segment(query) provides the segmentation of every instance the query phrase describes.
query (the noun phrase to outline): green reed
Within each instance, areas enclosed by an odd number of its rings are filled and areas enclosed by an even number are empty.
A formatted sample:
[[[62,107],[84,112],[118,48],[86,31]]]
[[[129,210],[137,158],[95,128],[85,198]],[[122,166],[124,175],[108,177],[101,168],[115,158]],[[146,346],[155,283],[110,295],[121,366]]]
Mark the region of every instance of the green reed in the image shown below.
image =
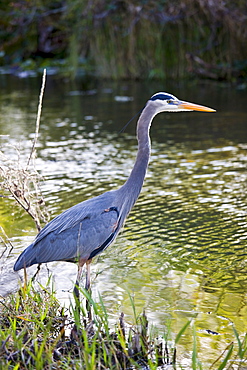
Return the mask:
[[[177,358],[176,348],[184,334],[190,332],[193,339],[191,351],[191,369],[204,369],[199,357],[197,347],[197,334],[193,320],[188,322],[181,328],[172,345],[170,338],[170,328],[162,336],[156,328],[151,326],[145,313],[137,314],[133,297],[129,295],[130,303],[133,313],[133,323],[126,322],[122,312],[115,325],[109,323],[108,313],[101,296],[95,301],[89,292],[81,289],[81,300],[76,304],[72,301],[69,309],[62,308],[51,289],[49,280],[46,287],[39,285],[36,289],[31,281],[20,288],[18,292],[1,299],[0,304],[0,336],[1,346],[0,365],[1,369],[84,369],[88,370],[105,368],[112,369],[142,368],[153,369],[168,365],[172,368],[182,369]],[[215,370],[230,369],[234,363],[236,369],[242,369],[247,360],[247,334],[242,340],[234,327],[233,328],[236,341],[230,343],[209,367]],[[90,306],[92,316],[92,320],[88,318],[88,310]]]

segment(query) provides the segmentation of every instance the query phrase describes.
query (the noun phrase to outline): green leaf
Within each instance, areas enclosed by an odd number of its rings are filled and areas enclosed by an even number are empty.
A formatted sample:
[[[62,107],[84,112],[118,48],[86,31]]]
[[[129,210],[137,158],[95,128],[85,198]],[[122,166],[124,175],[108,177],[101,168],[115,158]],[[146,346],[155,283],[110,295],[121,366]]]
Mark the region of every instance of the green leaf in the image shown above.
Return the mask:
[[[219,366],[217,370],[223,370],[225,367],[232,353],[234,345],[233,342],[229,345],[229,349],[223,361],[220,366]]]
[[[189,325],[190,325],[191,321],[189,320],[181,329],[177,335],[175,339],[175,344],[177,344],[183,334]]]

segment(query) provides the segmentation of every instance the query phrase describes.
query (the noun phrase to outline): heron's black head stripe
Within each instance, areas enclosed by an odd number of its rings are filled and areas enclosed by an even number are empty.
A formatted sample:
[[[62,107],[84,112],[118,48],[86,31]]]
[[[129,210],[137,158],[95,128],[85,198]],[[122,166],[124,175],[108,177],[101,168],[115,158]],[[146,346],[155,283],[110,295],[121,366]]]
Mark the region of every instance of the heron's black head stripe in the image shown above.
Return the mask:
[[[158,100],[174,100],[174,97],[173,96],[168,94],[160,93],[161,94],[156,94],[149,99],[153,101]]]

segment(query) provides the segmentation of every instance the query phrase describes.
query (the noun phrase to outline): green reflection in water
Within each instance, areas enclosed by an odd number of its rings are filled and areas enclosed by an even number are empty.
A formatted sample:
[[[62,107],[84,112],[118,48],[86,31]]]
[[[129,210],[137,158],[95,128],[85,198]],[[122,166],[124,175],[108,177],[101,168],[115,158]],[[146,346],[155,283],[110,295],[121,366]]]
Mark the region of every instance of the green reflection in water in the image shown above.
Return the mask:
[[[151,131],[152,141],[152,157],[142,193],[127,222],[123,232],[115,244],[105,251],[93,265],[95,292],[100,291],[110,312],[113,316],[123,309],[128,318],[132,316],[128,295],[133,293],[139,313],[145,306],[149,317],[162,331],[170,321],[173,335],[177,333],[189,318],[195,318],[199,340],[198,349],[206,363],[213,361],[234,337],[231,328],[231,320],[242,335],[247,327],[246,296],[247,291],[246,242],[247,237],[246,204],[246,158],[247,141],[245,93],[209,86],[197,88],[201,93],[200,99],[196,99],[195,86],[191,85],[185,89],[174,86],[169,90],[183,99],[215,107],[219,111],[216,115],[198,114],[165,114],[156,118]],[[128,128],[128,133],[117,134],[126,121],[140,109],[147,97],[163,88],[154,86],[127,85],[124,91],[117,86],[111,86],[107,93],[101,86],[94,96],[69,94],[71,87],[66,83],[62,88],[58,81],[48,87],[44,104],[38,151],[37,168],[45,178],[41,188],[53,215],[81,201],[122,184],[132,169],[136,151],[135,129],[133,125]],[[1,150],[12,159],[16,153],[6,143],[14,145],[21,141],[21,152],[27,156],[30,148],[37,103],[32,94],[37,94],[38,87],[27,84],[18,91],[19,81],[16,92],[10,91],[1,94],[0,119],[1,134],[10,134],[10,138],[2,138]],[[35,231],[30,219],[8,199],[3,199],[0,205],[1,224],[17,247],[13,254],[15,258],[21,248],[29,243]],[[192,348],[192,335],[188,332],[181,340],[181,348],[189,352]],[[132,95],[135,100],[125,103],[114,102],[114,95]],[[219,333],[219,335],[210,335],[207,330]]]

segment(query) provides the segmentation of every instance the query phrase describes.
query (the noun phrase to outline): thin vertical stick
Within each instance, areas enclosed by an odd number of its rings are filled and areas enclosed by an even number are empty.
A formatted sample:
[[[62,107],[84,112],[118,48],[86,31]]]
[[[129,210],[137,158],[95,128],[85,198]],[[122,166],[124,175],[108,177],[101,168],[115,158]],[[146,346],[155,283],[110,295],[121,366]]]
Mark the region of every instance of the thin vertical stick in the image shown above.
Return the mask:
[[[36,125],[35,136],[34,138],[32,147],[29,158],[27,162],[26,171],[30,163],[30,161],[35,151],[35,149],[37,142],[39,130],[40,122],[42,107],[42,102],[44,93],[46,77],[46,69],[44,69],[43,73],[42,84],[40,92],[38,108],[37,114]]]

